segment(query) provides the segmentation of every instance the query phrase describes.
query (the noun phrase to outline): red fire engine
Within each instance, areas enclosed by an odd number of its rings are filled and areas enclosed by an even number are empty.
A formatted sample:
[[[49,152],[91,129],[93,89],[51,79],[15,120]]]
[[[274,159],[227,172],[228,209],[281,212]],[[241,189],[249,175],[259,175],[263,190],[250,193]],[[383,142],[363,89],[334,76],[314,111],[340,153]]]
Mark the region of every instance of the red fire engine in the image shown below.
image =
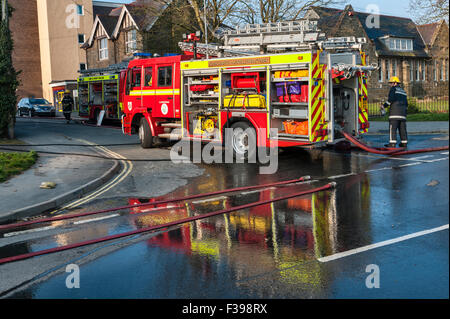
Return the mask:
[[[234,155],[245,158],[256,152],[256,147],[252,148],[249,141],[254,138],[258,147],[319,146],[342,139],[341,130],[357,136],[368,131],[367,89],[366,85],[367,77],[377,66],[366,66],[366,58],[361,46],[366,40],[352,37],[324,39],[316,25],[303,24],[298,26],[294,22],[281,26],[273,32],[267,31],[258,35],[249,28],[230,32],[225,38],[225,46],[206,45],[187,41],[179,44],[185,55],[150,58],[138,58],[130,61],[124,77],[122,103],[123,112],[122,124],[125,135],[138,133],[143,148],[153,147],[157,138],[167,139],[171,138],[223,143],[233,151]],[[265,50],[279,52],[272,54],[259,54],[261,42],[265,43]],[[230,128],[232,133],[226,135],[225,128]],[[289,48],[296,51],[278,53]],[[272,35],[265,38],[259,35]]]

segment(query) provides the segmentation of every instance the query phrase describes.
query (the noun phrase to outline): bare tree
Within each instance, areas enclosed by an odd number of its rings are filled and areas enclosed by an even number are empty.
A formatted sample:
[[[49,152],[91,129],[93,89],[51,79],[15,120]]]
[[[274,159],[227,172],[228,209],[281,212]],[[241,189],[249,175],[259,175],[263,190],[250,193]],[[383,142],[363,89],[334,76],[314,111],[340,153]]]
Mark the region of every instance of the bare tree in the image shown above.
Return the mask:
[[[305,12],[312,6],[328,6],[342,4],[344,0],[241,0],[239,4],[238,15],[232,15],[239,23],[266,23],[297,20],[302,17]]]
[[[410,0],[409,11],[413,18],[416,23],[425,24],[439,21],[443,19],[448,23],[449,21],[449,0]]]
[[[208,38],[210,39],[214,38],[214,35],[217,31],[220,28],[231,19],[238,9],[238,5],[242,0],[207,0],[205,9],[203,0],[186,0],[189,4],[193,10],[195,14],[197,24],[202,32],[205,33],[204,21],[205,13],[206,8],[206,15],[208,32]]]

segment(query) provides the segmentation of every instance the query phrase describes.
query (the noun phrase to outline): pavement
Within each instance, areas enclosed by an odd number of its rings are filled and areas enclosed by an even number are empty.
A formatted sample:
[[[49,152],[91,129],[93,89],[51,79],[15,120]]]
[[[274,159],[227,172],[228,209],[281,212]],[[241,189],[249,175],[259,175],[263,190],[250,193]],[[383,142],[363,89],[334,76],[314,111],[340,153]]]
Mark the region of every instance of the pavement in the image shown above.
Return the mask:
[[[407,124],[407,130],[408,134],[419,134],[442,133],[449,133],[449,122],[445,121],[425,121],[421,122],[409,121]],[[388,121],[370,121],[369,134],[389,134]]]
[[[64,203],[82,197],[105,183],[117,173],[120,167],[117,161],[97,158],[66,155],[56,155],[40,154],[36,164],[26,171],[0,184],[0,222],[12,221],[37,215],[60,206]],[[16,138],[30,145],[43,144],[87,144],[78,140],[74,140],[63,133],[49,134],[52,128],[45,128],[49,131],[38,134],[41,123],[26,119],[18,119],[16,129]],[[30,147],[25,145],[17,148],[23,150],[37,150],[51,152],[64,152],[61,146]],[[105,154],[94,148],[78,147],[70,147],[70,152],[97,155]],[[41,189],[40,185],[44,182],[53,182],[57,184],[55,189]],[[61,126],[60,121],[53,120],[54,125]],[[69,124],[69,126],[78,126],[78,124]],[[11,148],[7,144],[3,147]]]

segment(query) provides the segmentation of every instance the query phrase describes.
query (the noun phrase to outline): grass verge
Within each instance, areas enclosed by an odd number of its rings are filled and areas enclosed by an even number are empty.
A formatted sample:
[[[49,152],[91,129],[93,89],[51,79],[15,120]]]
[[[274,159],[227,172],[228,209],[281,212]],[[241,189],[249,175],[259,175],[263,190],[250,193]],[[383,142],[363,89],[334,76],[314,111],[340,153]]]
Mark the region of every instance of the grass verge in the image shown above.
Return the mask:
[[[407,121],[449,121],[449,113],[418,113],[414,114],[408,114],[407,117]],[[388,115],[381,117],[370,117],[369,120],[372,121],[388,121]]]
[[[12,153],[0,152],[0,183],[5,181],[11,176],[19,174],[25,170],[29,169],[36,161],[38,157],[37,153],[34,151],[26,153]]]

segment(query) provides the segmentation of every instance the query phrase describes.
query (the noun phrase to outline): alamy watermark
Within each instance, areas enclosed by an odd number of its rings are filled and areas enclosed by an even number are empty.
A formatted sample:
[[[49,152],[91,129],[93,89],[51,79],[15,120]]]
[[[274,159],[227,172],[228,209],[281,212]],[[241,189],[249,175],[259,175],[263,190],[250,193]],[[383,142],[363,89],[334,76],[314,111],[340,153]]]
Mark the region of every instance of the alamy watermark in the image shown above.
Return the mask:
[[[72,289],[76,288],[76,289],[80,288],[80,269],[78,265],[74,264],[70,264],[66,266],[66,273],[70,273],[66,278],[65,284],[68,289]]]
[[[374,264],[371,264],[366,266],[366,270],[365,268],[366,273],[370,273],[366,278],[365,284],[367,288],[371,289],[376,288],[380,288],[380,270],[378,265]]]
[[[240,129],[225,128],[224,133],[224,144],[218,143],[221,139],[220,132],[216,130],[210,134],[206,134],[191,141],[181,139],[171,148],[170,155],[172,162],[177,164],[182,163],[204,163],[208,164],[237,163],[257,163],[262,164],[259,168],[260,174],[273,174],[277,172],[278,168],[278,148],[277,144],[269,145],[265,145],[267,133],[267,129],[258,129],[256,136],[254,128]],[[184,128],[182,136],[188,136],[188,132]],[[272,129],[270,134],[276,134],[277,130]],[[258,147],[258,135],[261,142]]]

